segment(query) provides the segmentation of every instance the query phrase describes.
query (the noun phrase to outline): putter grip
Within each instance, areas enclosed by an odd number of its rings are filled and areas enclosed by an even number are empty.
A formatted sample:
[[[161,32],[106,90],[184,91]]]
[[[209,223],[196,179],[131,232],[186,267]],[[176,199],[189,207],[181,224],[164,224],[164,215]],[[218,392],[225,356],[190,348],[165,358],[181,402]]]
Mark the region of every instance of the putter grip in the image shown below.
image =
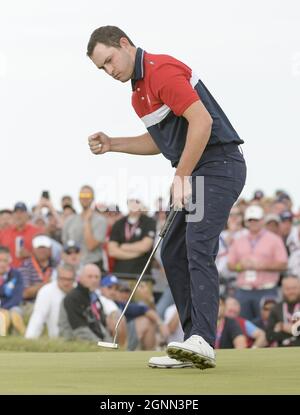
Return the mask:
[[[164,225],[161,230],[158,236],[163,238],[169,229],[178,211],[174,209],[174,205],[171,209],[169,214]]]

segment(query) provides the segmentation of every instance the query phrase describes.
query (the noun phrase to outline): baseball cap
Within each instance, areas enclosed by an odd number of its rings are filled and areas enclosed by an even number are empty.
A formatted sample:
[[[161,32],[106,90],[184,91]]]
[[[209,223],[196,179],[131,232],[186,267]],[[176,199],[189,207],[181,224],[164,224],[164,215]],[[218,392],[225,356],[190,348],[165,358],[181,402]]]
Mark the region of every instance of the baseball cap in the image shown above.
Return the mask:
[[[265,220],[265,222],[266,224],[271,222],[273,221],[279,223],[280,223],[280,216],[276,214],[271,214],[273,213],[266,215]]]
[[[255,205],[251,205],[253,206],[250,206],[246,209],[244,219],[246,221],[253,219],[255,220],[259,220],[263,219],[264,215],[264,211],[263,210],[260,206]]]
[[[18,210],[20,210],[24,212],[27,212],[27,207],[25,203],[23,202],[17,202],[14,207],[14,212]]]
[[[289,200],[289,201],[291,200],[290,196],[286,193],[284,192],[282,192],[277,196],[276,201],[281,202],[286,201],[284,200]]]
[[[258,190],[254,192],[254,196],[253,199],[255,200],[259,200],[263,198],[264,196],[264,195],[263,191],[259,190]]]
[[[70,253],[72,251],[76,251],[78,253],[80,252],[80,248],[79,244],[78,244],[73,240],[68,240],[66,244],[64,246],[64,252],[66,253]]]
[[[114,275],[110,275],[103,277],[101,280],[100,286],[103,287],[110,287],[114,285],[119,285],[119,279]]]
[[[46,235],[38,235],[33,238],[32,243],[33,248],[37,248],[42,247],[51,248],[52,244],[51,239]]]
[[[293,219],[293,213],[291,211],[287,210],[282,212],[281,212],[279,216],[280,216],[280,220],[283,221],[292,221]]]

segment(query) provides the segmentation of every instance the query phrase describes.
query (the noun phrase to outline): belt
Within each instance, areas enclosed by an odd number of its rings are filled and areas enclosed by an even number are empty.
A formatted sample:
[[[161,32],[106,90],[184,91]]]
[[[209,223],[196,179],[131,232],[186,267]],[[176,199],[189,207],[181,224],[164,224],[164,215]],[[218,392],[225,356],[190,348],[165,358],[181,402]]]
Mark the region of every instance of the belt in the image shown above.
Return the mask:
[[[276,283],[268,283],[263,285],[262,285],[258,287],[254,287],[249,285],[243,285],[238,287],[239,289],[246,290],[258,290],[271,289],[276,287]]]

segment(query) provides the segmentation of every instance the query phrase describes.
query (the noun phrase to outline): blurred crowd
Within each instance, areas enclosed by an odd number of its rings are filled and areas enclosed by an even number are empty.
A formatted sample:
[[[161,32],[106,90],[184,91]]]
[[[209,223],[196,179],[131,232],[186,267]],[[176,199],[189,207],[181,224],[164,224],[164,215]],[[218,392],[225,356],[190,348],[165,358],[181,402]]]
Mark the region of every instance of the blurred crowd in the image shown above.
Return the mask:
[[[128,212],[124,215],[117,205],[95,204],[93,187],[84,184],[79,191],[80,212],[76,212],[71,196],[62,196],[60,210],[54,208],[48,191],[43,192],[37,204],[29,209],[25,202],[17,202],[13,207],[0,209],[0,336],[16,335],[31,339],[47,336],[51,338],[61,337],[67,340],[112,341],[115,326],[137,279],[144,268],[166,218],[167,210],[161,198],[156,201],[156,212],[150,213],[137,196],[131,195],[127,200]],[[295,211],[291,198],[286,192],[278,190],[273,197],[267,197],[258,189],[251,200],[239,199],[231,210],[226,229],[221,233],[216,263],[220,278],[220,300],[216,348],[283,347],[300,345],[300,215]],[[177,311],[166,278],[158,249],[119,326],[118,344],[129,350],[160,350],[171,341],[183,341],[183,333]]]

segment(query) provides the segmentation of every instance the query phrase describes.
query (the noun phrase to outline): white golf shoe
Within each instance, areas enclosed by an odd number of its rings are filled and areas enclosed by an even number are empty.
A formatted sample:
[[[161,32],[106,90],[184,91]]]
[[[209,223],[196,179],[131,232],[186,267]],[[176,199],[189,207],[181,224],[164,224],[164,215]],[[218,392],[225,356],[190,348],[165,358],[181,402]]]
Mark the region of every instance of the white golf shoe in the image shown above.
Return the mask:
[[[190,362],[185,362],[174,359],[167,356],[163,356],[159,357],[151,357],[148,363],[148,366],[154,368],[174,368],[172,369],[181,368],[191,368],[195,366]]]
[[[183,362],[189,362],[194,364],[197,368],[204,369],[213,368],[216,366],[214,349],[200,336],[196,335],[192,335],[192,336],[182,343],[178,342],[172,342],[168,344],[167,349],[167,353],[169,357],[173,359],[177,359]]]

